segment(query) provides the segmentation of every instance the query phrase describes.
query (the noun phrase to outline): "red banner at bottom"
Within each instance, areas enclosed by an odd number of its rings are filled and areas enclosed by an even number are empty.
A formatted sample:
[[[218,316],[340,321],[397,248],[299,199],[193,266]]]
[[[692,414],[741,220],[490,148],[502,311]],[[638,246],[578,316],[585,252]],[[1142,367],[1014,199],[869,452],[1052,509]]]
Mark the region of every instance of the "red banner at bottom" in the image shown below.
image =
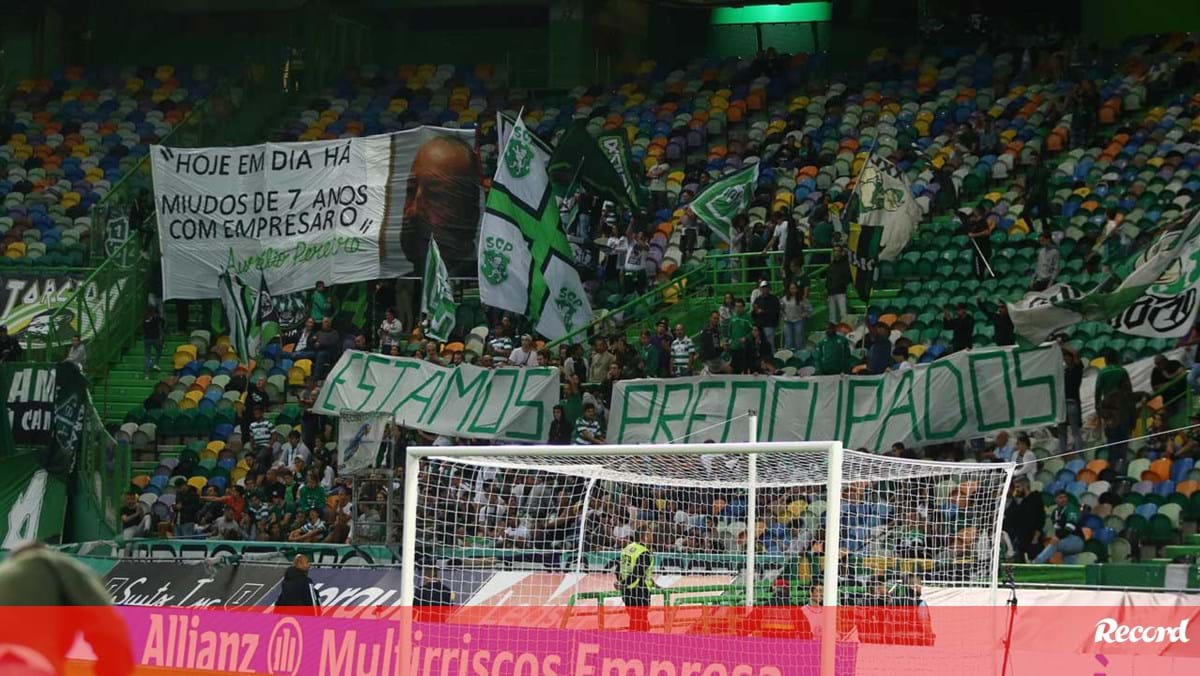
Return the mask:
[[[319,613],[281,613],[269,608],[212,609],[163,607],[63,608],[0,608],[0,673],[79,673],[243,673],[375,676],[397,674],[412,676],[765,676],[837,674],[951,674],[1160,675],[1200,673],[1200,606],[1148,607],[930,607],[923,605],[892,607],[670,607],[489,607],[425,609],[390,607],[338,607]],[[836,625],[833,673],[824,668],[822,641]]]

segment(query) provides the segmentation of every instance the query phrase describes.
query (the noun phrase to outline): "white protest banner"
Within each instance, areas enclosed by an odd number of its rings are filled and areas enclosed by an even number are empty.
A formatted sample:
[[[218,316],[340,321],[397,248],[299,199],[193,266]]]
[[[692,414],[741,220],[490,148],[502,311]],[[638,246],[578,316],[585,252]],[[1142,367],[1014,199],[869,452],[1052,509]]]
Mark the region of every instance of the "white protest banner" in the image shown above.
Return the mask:
[[[840,440],[850,448],[885,449],[895,442],[916,445],[977,438],[996,431],[1054,424],[1064,419],[1063,361],[1057,345],[1031,349],[999,348],[965,351],[903,372],[871,376],[769,377],[733,376],[618,381],[614,388],[606,439],[611,443],[663,443],[669,441],[746,441],[749,433],[745,422],[733,420],[750,409],[758,412],[760,441]]]
[[[338,422],[339,471],[344,474],[366,469],[389,467],[389,459],[380,455],[385,430],[388,425],[388,416],[374,413],[343,412]]]
[[[415,359],[347,350],[334,366],[321,391],[313,410],[324,415],[341,416],[347,411],[383,414],[408,427],[440,435],[544,443],[548,438],[553,406],[559,401],[559,371],[553,367],[485,369],[471,365],[444,367]]]
[[[478,158],[473,148],[474,131],[426,127],[390,134],[358,138],[220,148],[175,148],[153,145],[151,154],[160,244],[163,257],[164,298],[217,298],[218,278],[225,271],[253,279],[261,269],[272,293],[284,294],[311,289],[317,281],[334,284],[401,276],[420,276],[431,236],[451,266],[450,275],[469,274],[475,269],[475,248],[482,198]]]

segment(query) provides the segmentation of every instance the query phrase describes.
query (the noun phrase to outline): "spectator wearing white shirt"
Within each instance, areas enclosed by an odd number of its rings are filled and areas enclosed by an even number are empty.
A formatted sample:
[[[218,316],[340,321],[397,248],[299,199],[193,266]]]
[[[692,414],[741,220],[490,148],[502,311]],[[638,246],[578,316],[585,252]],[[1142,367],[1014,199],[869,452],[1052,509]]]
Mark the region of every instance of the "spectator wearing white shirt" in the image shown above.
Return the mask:
[[[622,291],[626,293],[632,291],[641,292],[644,286],[645,272],[644,260],[649,248],[645,240],[645,233],[637,232],[633,239],[627,240],[622,279]]]
[[[508,360],[511,366],[522,367],[538,366],[538,355],[531,335],[526,334],[521,337],[521,345],[515,349],[513,349],[509,355]]]
[[[403,339],[403,332],[402,325],[392,309],[388,308],[385,313],[385,318],[381,323],[379,329],[379,337],[380,351],[386,354],[390,352],[392,347],[399,347]]]
[[[1000,431],[995,438],[995,448],[993,456],[994,461],[999,462],[1009,462],[1013,461],[1014,448],[1010,440],[1009,434],[1005,431]]]
[[[1024,478],[1031,482],[1034,480],[1037,471],[1038,463],[1037,456],[1031,448],[1031,442],[1029,437],[1024,434],[1020,434],[1017,439],[1016,448],[1012,455],[1012,460],[1017,465],[1013,475],[1014,481],[1020,478]]]
[[[292,430],[288,436],[288,441],[280,446],[279,451],[274,464],[285,467],[291,467],[297,457],[303,459],[307,463],[311,455],[310,449],[302,442],[299,430]]]

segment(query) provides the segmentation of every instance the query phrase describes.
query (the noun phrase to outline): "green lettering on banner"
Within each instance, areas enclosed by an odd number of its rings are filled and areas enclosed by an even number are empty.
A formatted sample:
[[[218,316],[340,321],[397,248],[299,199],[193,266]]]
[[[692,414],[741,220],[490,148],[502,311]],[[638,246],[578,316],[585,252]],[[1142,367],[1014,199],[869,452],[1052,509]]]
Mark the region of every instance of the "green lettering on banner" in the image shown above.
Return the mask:
[[[392,385],[382,400],[374,409],[378,411],[386,410],[388,403],[396,392],[404,378],[407,372],[414,369],[419,371],[422,363],[416,360],[406,359],[397,360],[394,358],[383,360],[397,372],[392,375]]]
[[[1030,354],[1035,351],[1017,349],[1013,353],[1017,386],[1021,388],[1040,386],[1046,387],[1046,397],[1049,402],[1049,413],[1045,415],[1027,417],[1020,420],[1020,425],[1034,425],[1058,422],[1057,392],[1061,391],[1057,386],[1056,380],[1053,374],[1026,379],[1023,375],[1022,368],[1022,357]]]
[[[647,383],[632,384],[623,388],[622,413],[618,429],[617,443],[622,443],[627,425],[649,424],[653,419],[658,390],[657,384],[652,381]],[[629,416],[631,394],[649,391],[650,399],[646,409],[646,414],[644,418]]]
[[[392,408],[391,415],[395,418],[399,410],[412,400],[423,404],[421,412],[416,416],[416,420],[421,420],[429,410],[438,388],[444,380],[446,375],[444,371],[438,370],[433,372],[430,377],[413,389]],[[407,425],[409,421],[401,417],[400,422]],[[429,389],[428,395],[423,394]]]
[[[961,372],[948,360],[931,362],[925,371],[924,408],[923,415],[925,434],[927,441],[953,438],[967,423],[967,413],[965,403],[963,399],[964,391]],[[949,430],[936,432],[933,430],[930,418],[930,411],[934,404],[930,392],[935,369],[944,369],[950,372],[955,381],[957,388],[955,399],[958,403],[959,413],[959,420],[956,426]],[[939,406],[939,411],[944,407]]]
[[[706,390],[725,390],[725,385],[724,381],[706,379],[701,381],[697,390],[697,396],[693,398],[691,409],[688,418],[688,424],[686,430],[686,439],[690,440],[696,422],[706,422],[710,417],[706,414],[697,414],[696,410],[700,408],[705,400]]]
[[[544,418],[544,406],[539,400],[524,400],[523,396],[532,376],[538,375],[544,378],[550,376],[557,379],[557,372],[552,369],[522,369],[521,384],[516,396],[514,407],[530,409],[536,412],[536,431],[532,433],[524,433],[513,430],[508,431],[507,437],[520,440],[539,441],[542,437],[542,430]],[[552,371],[547,375],[546,371]]]
[[[877,377],[866,383],[864,378],[849,379],[848,384],[848,401],[845,420],[845,428],[842,437],[845,443],[850,444],[853,427],[858,424],[878,419],[883,409],[883,379]],[[874,390],[874,406],[872,412],[862,416],[855,415],[855,404],[858,400],[856,390],[868,388]]]
[[[317,408],[322,412],[334,414],[340,414],[340,409],[329,407],[329,399],[338,388],[339,385],[348,383],[342,377],[349,368],[357,361],[363,358],[363,354],[355,352],[351,354],[345,365],[330,379],[326,383],[321,392],[322,397],[318,403]],[[360,406],[354,410],[362,410]]]
[[[909,369],[901,373],[891,397],[892,405],[879,427],[879,431],[875,444],[876,448],[882,448],[883,438],[891,418],[903,414],[908,414],[910,421],[909,427],[914,440],[918,442],[922,439],[919,429],[917,417],[917,411],[912,391],[914,376],[914,369]],[[903,391],[905,402],[903,406],[897,406],[901,391]]]
[[[446,401],[453,389],[459,401],[463,400],[466,395],[479,388],[483,382],[487,380],[488,372],[481,369],[474,379],[464,388],[463,374],[466,369],[462,367],[456,367],[444,389],[436,407],[431,412],[426,421],[432,423],[434,419],[444,408]],[[469,401],[461,418],[455,426],[456,429],[461,429],[465,424],[473,409],[476,394]]]
[[[780,379],[771,379],[774,387],[772,394],[772,407],[767,435],[767,440],[772,441],[776,440],[776,421],[780,418],[779,411],[782,401],[781,391],[800,391],[810,390],[810,400],[805,433],[802,440],[810,440],[812,427],[815,414],[819,386],[817,381],[790,380]]]
[[[366,391],[367,394],[360,404],[355,407],[355,411],[370,410],[369,404],[373,395],[376,393],[377,389],[373,383],[366,382],[369,377],[374,375],[372,366],[379,363],[386,364],[390,362],[389,359],[378,354],[372,353],[368,353],[362,366],[356,387],[360,391]],[[371,377],[372,381],[376,379]]]
[[[671,443],[675,438],[668,423],[686,419],[694,395],[691,383],[672,383],[665,387],[662,401],[653,432],[650,439],[650,443],[658,443],[658,435],[660,430],[664,430],[666,435],[663,443]],[[686,392],[688,397],[687,402],[682,406],[678,407],[678,413],[668,414],[667,410],[670,402],[672,393],[681,391]]]
[[[520,368],[496,368],[485,389],[482,405],[478,407],[468,432],[475,434],[485,434],[494,435],[498,432],[501,421],[514,395],[516,382],[519,377]],[[488,407],[493,386],[502,376],[509,379],[508,393],[505,397],[504,404],[497,409],[498,413],[494,423],[490,425],[478,426],[479,418]]]
[[[739,382],[735,381],[732,385],[729,402],[726,412],[726,432],[723,436],[723,441],[728,435],[728,429],[733,418],[735,417],[734,410],[737,404],[739,391],[744,390],[758,390],[758,403],[751,408],[761,414],[765,410],[766,387],[766,381]],[[761,429],[761,419],[760,421],[760,431]],[[751,407],[747,407],[747,411]]]
[[[1006,352],[987,352],[979,353],[973,352],[968,354],[968,361],[974,409],[977,416],[977,428],[980,432],[984,432],[1012,427],[1015,420],[1015,406],[1010,385],[1008,360]],[[1003,388],[1007,407],[1007,419],[993,423],[985,423],[985,413],[983,409],[981,393],[978,385],[979,381],[977,365],[999,359],[1002,376],[1001,384]]]

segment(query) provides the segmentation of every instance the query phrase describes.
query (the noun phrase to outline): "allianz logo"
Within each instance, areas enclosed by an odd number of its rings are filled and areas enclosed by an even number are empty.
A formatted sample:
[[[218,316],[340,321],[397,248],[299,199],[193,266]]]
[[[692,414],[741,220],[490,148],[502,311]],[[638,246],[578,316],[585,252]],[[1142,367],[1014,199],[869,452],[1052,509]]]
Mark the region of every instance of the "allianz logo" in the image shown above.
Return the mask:
[[[1097,622],[1094,635],[1094,641],[1098,643],[1118,644],[1125,643],[1190,643],[1187,632],[1190,619],[1183,619],[1178,626],[1156,626],[1124,625],[1111,618],[1105,618]]]

